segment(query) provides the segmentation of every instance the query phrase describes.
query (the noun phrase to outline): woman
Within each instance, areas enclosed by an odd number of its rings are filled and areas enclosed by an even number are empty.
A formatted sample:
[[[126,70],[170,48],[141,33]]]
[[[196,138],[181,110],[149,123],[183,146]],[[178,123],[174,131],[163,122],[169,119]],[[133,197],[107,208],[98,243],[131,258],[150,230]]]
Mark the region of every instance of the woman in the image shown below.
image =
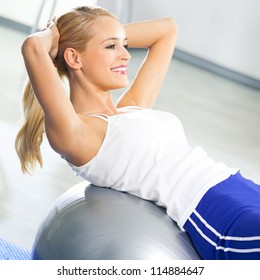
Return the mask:
[[[50,21],[44,31],[29,36],[22,45],[22,52],[31,84],[27,86],[24,97],[25,122],[16,139],[16,148],[24,172],[29,172],[37,161],[41,164],[40,146],[44,129],[53,149],[65,159],[76,173],[95,185],[128,192],[141,198],[150,200],[166,208],[168,214],[182,229],[187,231],[202,258],[209,259],[260,259],[260,190],[259,186],[241,176],[237,169],[230,168],[209,158],[201,147],[191,148],[188,144],[179,119],[172,114],[151,109],[159,92],[172,56],[176,41],[177,29],[174,19],[154,20],[123,25],[110,13],[100,8],[80,7],[58,18],[57,23]],[[148,53],[133,82],[114,106],[110,91],[128,86],[127,68],[130,58],[127,47],[148,48]],[[67,76],[70,87],[70,98],[66,95],[59,76]]]

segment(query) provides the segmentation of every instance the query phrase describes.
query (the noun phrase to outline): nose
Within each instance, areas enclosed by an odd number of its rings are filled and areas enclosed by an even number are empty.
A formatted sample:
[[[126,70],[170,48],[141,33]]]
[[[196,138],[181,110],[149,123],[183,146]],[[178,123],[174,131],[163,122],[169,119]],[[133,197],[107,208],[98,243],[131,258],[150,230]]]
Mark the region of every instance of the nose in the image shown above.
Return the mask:
[[[131,59],[131,55],[130,54],[126,48],[127,47],[123,46],[121,48],[120,59],[124,60],[128,60],[127,61]]]

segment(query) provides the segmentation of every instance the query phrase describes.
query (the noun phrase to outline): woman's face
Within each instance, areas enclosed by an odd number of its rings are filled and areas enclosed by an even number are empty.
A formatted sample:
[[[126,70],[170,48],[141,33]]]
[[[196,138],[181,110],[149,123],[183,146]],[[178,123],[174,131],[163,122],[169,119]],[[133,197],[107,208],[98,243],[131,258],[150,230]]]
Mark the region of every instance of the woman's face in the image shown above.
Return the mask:
[[[117,20],[111,17],[106,17],[102,16],[94,23],[95,35],[87,44],[85,50],[81,53],[82,69],[87,80],[96,87],[105,91],[122,88],[129,85],[128,76],[127,67],[130,57],[129,53],[126,49],[127,45],[127,39],[123,25]]]

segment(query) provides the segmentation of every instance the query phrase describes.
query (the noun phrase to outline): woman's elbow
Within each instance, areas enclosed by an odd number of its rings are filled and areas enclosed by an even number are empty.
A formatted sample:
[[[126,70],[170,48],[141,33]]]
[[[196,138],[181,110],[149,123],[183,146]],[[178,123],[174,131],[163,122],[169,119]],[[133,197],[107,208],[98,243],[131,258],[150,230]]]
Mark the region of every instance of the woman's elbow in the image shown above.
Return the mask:
[[[35,42],[34,43],[34,38],[29,36],[29,37],[26,38],[22,44],[21,48],[21,52],[23,56],[25,56],[33,50]]]
[[[165,23],[165,28],[166,26],[165,30],[168,34],[170,32],[172,33],[176,33],[178,32],[178,28],[177,24],[176,19],[169,17],[170,18],[166,18],[164,19]]]

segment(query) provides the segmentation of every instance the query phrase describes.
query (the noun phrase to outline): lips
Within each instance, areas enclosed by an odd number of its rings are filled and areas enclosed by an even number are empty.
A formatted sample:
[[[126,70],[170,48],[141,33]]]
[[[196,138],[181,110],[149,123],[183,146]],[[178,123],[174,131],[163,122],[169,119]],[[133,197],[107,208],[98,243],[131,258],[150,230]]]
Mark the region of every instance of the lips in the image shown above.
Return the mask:
[[[127,67],[123,65],[121,66],[115,67],[111,69],[113,72],[124,75],[128,74]]]

